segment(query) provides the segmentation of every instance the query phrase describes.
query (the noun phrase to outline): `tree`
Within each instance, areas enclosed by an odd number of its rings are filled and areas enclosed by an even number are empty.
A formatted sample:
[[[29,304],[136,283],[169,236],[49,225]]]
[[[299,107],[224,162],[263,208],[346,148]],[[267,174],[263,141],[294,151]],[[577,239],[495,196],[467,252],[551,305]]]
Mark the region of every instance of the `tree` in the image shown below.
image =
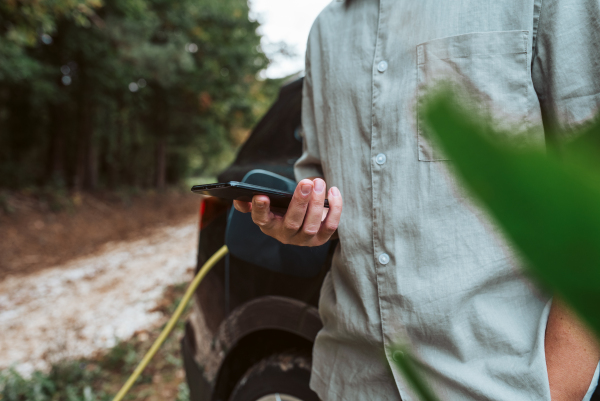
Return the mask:
[[[248,6],[246,0],[119,0],[37,1],[14,0],[0,5],[0,20],[5,28],[0,33],[0,167],[2,186],[17,187],[50,181],[82,189],[93,189],[99,186],[115,187],[125,185],[164,187],[185,177],[194,167],[212,174],[226,155],[231,154],[240,141],[240,132],[247,132],[276,93],[270,88],[278,83],[258,80],[256,74],[270,62],[260,48],[260,38],[256,33],[259,24],[248,19]]]

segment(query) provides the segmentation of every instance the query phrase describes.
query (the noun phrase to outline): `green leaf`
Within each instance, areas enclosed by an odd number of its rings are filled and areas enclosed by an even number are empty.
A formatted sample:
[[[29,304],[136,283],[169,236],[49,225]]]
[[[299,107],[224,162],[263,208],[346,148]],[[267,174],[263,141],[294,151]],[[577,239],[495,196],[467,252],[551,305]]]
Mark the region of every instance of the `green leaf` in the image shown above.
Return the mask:
[[[600,129],[598,125],[590,126],[580,141],[566,147],[559,153],[533,149],[517,150],[508,143],[496,143],[490,139],[491,128],[471,118],[468,113],[454,104],[449,93],[438,94],[430,99],[424,111],[427,125],[453,163],[456,173],[475,197],[481,202],[524,258],[529,268],[549,290],[557,294],[574,308],[595,331],[600,335],[600,314],[596,308],[600,303],[600,179],[597,146]]]
[[[403,376],[415,393],[420,399],[422,401],[437,401],[438,399],[423,378],[418,369],[416,361],[406,347],[397,346],[390,350],[393,356],[394,354],[394,362],[401,372]]]

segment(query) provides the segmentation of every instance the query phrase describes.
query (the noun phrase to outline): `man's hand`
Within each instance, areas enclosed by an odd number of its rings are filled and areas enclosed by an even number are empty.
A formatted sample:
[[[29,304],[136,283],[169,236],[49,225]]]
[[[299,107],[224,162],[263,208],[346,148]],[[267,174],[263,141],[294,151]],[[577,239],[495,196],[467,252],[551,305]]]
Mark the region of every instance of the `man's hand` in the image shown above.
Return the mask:
[[[334,186],[328,191],[329,210],[324,220],[323,218],[326,184],[320,177],[313,180],[307,179],[300,181],[297,186],[287,211],[283,216],[273,213],[270,209],[270,199],[264,195],[256,195],[251,202],[234,201],[234,207],[239,211],[244,213],[251,212],[253,221],[260,227],[263,232],[285,244],[290,244],[304,246],[318,246],[327,242],[337,229],[342,211],[342,198],[338,189]]]

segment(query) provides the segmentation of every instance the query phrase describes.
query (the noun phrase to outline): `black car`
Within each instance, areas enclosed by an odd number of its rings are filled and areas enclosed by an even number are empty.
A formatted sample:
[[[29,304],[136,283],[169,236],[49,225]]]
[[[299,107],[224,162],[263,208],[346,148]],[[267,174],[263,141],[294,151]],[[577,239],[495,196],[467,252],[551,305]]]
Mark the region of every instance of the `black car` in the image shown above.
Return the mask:
[[[310,248],[284,245],[265,235],[252,222],[250,216],[237,212],[229,202],[214,198],[204,198],[200,207],[200,229],[197,268],[227,242],[230,252],[207,275],[196,292],[192,311],[181,343],[187,380],[192,401],[217,400],[246,401],[308,401],[319,399],[309,387],[312,347],[317,333],[322,326],[317,310],[320,288],[330,265],[335,244],[328,243],[320,247]],[[293,165],[302,152],[300,129],[302,93],[302,78],[282,87],[277,100],[253,131],[232,165],[218,176],[219,182],[240,181],[287,190],[294,189]]]

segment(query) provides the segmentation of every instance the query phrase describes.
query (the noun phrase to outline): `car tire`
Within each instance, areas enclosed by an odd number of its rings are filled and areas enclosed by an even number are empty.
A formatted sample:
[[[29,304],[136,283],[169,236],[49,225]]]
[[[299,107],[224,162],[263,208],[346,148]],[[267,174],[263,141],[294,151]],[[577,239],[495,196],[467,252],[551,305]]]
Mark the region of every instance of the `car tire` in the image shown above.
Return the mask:
[[[319,401],[318,396],[309,387],[311,367],[311,357],[289,352],[273,355],[261,360],[250,367],[238,382],[233,391],[229,401]]]

